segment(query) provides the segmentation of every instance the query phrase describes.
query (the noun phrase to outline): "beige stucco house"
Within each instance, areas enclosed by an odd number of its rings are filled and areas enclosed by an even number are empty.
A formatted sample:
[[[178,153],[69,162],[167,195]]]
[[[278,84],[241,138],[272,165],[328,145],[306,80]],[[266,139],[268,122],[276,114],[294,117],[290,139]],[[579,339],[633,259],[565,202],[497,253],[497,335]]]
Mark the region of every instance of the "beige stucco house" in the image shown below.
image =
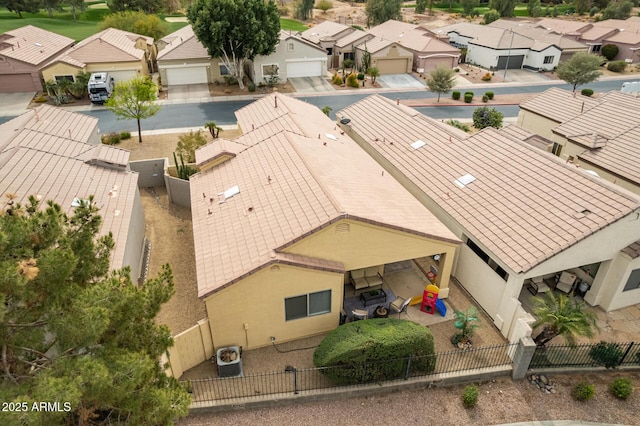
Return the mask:
[[[412,51],[395,42],[390,41],[379,37],[375,37],[355,47],[355,53],[356,63],[362,63],[362,58],[365,51],[369,52],[371,60],[371,67],[377,67],[381,75],[411,73],[413,66],[413,61],[414,55]]]
[[[341,55],[337,53],[336,44],[342,39],[349,36],[358,30],[350,26],[341,23],[329,21],[324,21],[300,33],[301,37],[311,43],[316,45],[325,51],[328,58],[327,65],[328,69],[336,67],[335,62],[337,56]],[[338,61],[338,67],[342,63]]]
[[[233,141],[218,140],[198,150],[196,156],[201,172],[191,177],[190,186],[199,297],[206,303],[214,347],[237,345],[252,348],[270,345],[272,336],[281,342],[330,331],[339,325],[346,286],[350,281],[350,271],[371,267],[384,278],[386,263],[439,254],[441,297],[447,297],[449,277],[459,240],[405,189],[316,107],[283,95],[270,95],[237,111],[236,116],[244,135]]]
[[[207,50],[197,38],[190,24],[177,31],[165,37],[158,42],[158,65],[162,87],[166,87],[185,84],[224,83],[225,76],[229,74],[226,66],[220,58],[210,58]],[[256,84],[265,82],[273,71],[281,82],[294,77],[322,76],[326,69],[327,56],[324,50],[297,35],[287,31],[280,31],[279,41],[274,53],[266,56],[258,56],[247,63],[246,73]]]
[[[588,173],[520,139],[529,139],[529,132],[504,131],[488,128],[470,136],[383,97],[375,94],[337,113],[339,119],[349,118],[349,123],[339,127],[349,135],[454,233],[463,243],[458,248],[452,274],[484,309],[504,336],[515,342],[532,331],[527,325],[532,319],[522,306],[519,298],[529,280],[541,278],[553,281],[555,276],[567,272],[589,286],[584,300],[608,311],[640,303],[640,260],[637,250],[640,237],[640,197]]]
[[[135,280],[142,273],[143,249],[145,238],[145,220],[137,184],[138,174],[130,170],[128,164],[130,152],[100,143],[96,118],[55,107],[42,105],[0,125],[0,195],[16,194],[15,202],[26,204],[28,196],[36,196],[44,202],[50,200],[56,202],[69,214],[80,202],[92,196],[102,218],[101,235],[112,233],[115,244],[111,259],[111,269],[117,269],[128,265],[131,269],[131,277]]]
[[[116,82],[123,81],[139,76],[147,76],[155,70],[156,48],[151,37],[136,34],[112,28],[108,28],[80,42],[71,49],[53,59],[42,68],[42,75],[45,81],[67,78],[73,80],[79,71],[91,73],[98,72],[107,72]]]
[[[640,153],[636,147],[638,134],[640,130],[640,100],[632,95],[613,91],[597,98],[590,98],[555,88],[547,91],[521,104],[518,122],[521,126],[544,135],[550,140],[551,144],[548,150],[566,160],[636,194],[640,194],[640,171],[637,166],[640,161]]]
[[[23,27],[0,34],[0,93],[39,91],[43,89],[40,69],[52,59],[71,48],[75,40],[32,26],[28,25]]]

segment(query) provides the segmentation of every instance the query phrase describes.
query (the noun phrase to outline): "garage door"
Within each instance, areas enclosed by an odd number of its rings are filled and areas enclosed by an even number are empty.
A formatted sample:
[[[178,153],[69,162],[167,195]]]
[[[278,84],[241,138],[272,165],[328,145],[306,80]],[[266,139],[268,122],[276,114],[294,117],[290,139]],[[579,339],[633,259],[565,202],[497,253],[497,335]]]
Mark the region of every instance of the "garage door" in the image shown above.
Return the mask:
[[[400,74],[407,73],[407,66],[408,58],[400,58],[398,59],[377,59],[375,67],[377,67],[381,75],[396,74]]]
[[[0,92],[8,93],[23,92],[29,92],[37,90],[34,84],[31,74],[14,74],[12,75],[0,75]]]
[[[125,70],[123,71],[107,71],[109,72],[109,76],[113,78],[115,82],[127,81],[133,78],[137,77],[138,73],[134,70]]]
[[[500,56],[498,60],[497,69],[502,70],[508,66],[508,69],[521,69],[524,59],[524,55],[517,55],[513,56]],[[508,58],[508,64],[507,63]]]
[[[291,62],[287,63],[287,78],[304,77],[322,76],[323,72],[323,61],[306,61],[304,62]]]
[[[449,57],[436,57],[434,58],[429,58],[421,59],[422,66],[419,68],[423,68],[425,72],[429,72],[439,66],[443,66],[449,68],[453,68],[455,65],[455,58]]]
[[[201,67],[175,68],[170,68],[166,70],[167,80],[166,85],[172,85],[199,84],[204,84],[208,83],[207,72],[206,65]]]

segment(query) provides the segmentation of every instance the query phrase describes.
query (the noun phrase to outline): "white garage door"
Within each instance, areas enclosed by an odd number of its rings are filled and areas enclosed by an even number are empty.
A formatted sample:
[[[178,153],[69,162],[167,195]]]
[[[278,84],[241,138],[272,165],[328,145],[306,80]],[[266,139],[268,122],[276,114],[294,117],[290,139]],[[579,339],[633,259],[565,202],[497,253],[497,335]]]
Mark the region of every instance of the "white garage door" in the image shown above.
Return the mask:
[[[321,61],[307,61],[303,62],[291,62],[287,63],[287,78],[303,77],[322,76],[323,62]]]
[[[200,84],[204,84],[208,83],[206,67],[190,67],[186,68],[171,68],[166,70],[167,78],[166,84],[169,85]]]
[[[109,76],[113,78],[115,82],[127,81],[131,79],[136,77],[138,75],[136,71],[134,70],[123,70],[119,71],[107,71],[109,72]]]

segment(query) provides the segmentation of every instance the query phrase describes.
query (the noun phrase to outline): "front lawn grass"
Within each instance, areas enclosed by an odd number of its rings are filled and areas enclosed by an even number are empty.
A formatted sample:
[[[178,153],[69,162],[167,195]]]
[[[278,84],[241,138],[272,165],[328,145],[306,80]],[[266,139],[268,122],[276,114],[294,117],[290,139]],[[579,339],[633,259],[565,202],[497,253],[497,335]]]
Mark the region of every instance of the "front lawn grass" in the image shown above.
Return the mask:
[[[286,30],[297,31],[302,32],[308,29],[308,27],[301,22],[296,20],[283,18],[280,18],[281,29]]]

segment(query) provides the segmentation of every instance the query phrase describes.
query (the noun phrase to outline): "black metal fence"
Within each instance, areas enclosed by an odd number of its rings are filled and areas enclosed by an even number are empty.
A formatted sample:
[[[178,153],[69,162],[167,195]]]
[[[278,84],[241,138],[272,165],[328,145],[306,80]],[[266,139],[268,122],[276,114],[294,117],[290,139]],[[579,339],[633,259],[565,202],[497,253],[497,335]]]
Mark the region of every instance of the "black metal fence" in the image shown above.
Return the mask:
[[[564,345],[555,345],[544,347],[539,347],[535,349],[534,355],[529,367],[538,369],[572,367],[576,368],[581,367],[598,367],[615,368],[621,366],[640,366],[640,343],[628,342],[624,343],[618,342],[599,342],[601,343],[583,344],[574,346]]]
[[[362,364],[354,364],[331,367],[297,369],[291,368],[286,371],[249,375],[241,377],[199,379],[190,381],[193,401],[198,402],[257,397],[276,394],[296,394],[303,391],[349,386],[362,382],[377,383],[393,380],[406,380],[412,377],[426,377],[444,373],[467,371],[476,372],[495,367],[508,366],[512,364],[511,356],[515,350],[517,343],[493,346],[481,347],[435,354],[431,356],[401,358]],[[352,381],[347,378],[358,378]],[[385,376],[386,380],[380,378]]]

